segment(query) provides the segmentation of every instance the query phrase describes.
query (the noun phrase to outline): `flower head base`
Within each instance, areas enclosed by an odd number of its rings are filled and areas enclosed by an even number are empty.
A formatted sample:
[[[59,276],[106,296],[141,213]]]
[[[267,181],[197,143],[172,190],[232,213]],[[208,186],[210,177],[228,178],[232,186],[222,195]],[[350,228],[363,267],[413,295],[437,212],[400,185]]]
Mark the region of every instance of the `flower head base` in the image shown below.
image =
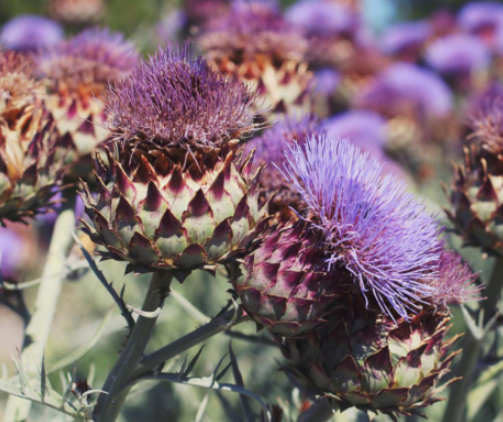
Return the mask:
[[[185,149],[192,147],[215,148],[233,139],[241,138],[251,133],[257,126],[254,122],[255,113],[251,110],[255,103],[255,98],[243,83],[223,76],[212,69],[204,59],[192,56],[187,43],[180,47],[170,45],[165,49],[161,49],[147,61],[143,61],[137,69],[122,83],[109,90],[106,106],[106,110],[109,116],[109,128],[114,136],[123,139],[134,139],[138,142],[152,143],[160,147],[181,147]]]
[[[101,92],[103,86],[107,83],[113,83],[127,76],[137,64],[139,59],[138,53],[130,42],[124,40],[123,35],[119,33],[113,33],[106,29],[99,29],[95,28],[86,30],[69,40],[61,43],[41,55],[39,59],[39,65],[43,74],[54,83],[57,89],[84,90],[90,89],[94,94]],[[100,87],[97,93],[96,88]]]
[[[59,42],[63,37],[63,31],[59,24],[49,19],[40,16],[28,15],[23,15],[15,18],[5,24],[0,34],[0,43],[5,43],[7,48],[19,51],[35,51],[52,46]]]
[[[355,282],[369,303],[369,293],[373,295],[382,312],[392,317],[397,314],[405,318],[411,313],[417,313],[420,309],[419,303],[433,293],[428,281],[435,277],[443,244],[438,238],[440,231],[433,217],[425,213],[425,207],[417,202],[412,195],[404,192],[405,186],[392,175],[382,177],[381,166],[378,161],[363,153],[348,141],[325,137],[309,137],[304,144],[297,144],[289,148],[282,173],[306,205],[305,218],[311,220],[325,235],[326,247],[330,255],[326,262],[329,267],[343,267],[353,274]]]

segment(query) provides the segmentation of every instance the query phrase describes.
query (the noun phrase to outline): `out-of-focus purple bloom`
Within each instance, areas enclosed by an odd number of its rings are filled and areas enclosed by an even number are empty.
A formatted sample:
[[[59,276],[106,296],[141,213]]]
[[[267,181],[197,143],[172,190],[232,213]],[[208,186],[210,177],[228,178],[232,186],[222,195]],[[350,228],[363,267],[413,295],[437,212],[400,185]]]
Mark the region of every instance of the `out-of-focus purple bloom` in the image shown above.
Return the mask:
[[[286,19],[293,24],[298,26],[304,30],[307,35],[311,35],[330,36],[334,35],[352,33],[357,26],[358,18],[356,14],[349,8],[337,3],[324,0],[301,0],[290,7],[285,14]]]
[[[458,22],[462,29],[468,32],[476,33],[480,34],[488,31],[490,32],[494,31],[503,24],[503,5],[495,2],[482,2],[470,2],[462,8],[458,16]]]
[[[392,115],[401,114],[412,107],[422,113],[439,117],[446,115],[451,111],[453,101],[451,91],[445,82],[433,72],[415,65],[406,63],[396,63],[388,68],[378,76],[373,86],[362,93],[356,102],[360,107],[368,108]]]
[[[490,52],[488,47],[482,40],[475,36],[462,34],[454,34],[439,39],[432,43],[427,49],[425,53],[425,58],[427,62],[434,70],[447,75],[463,75],[486,68],[489,64],[490,60]]]
[[[64,35],[61,26],[55,22],[47,18],[34,15],[23,15],[15,18],[5,24],[0,33],[0,43],[5,44],[7,48],[22,51],[34,51],[43,49],[54,45],[61,41]]]
[[[175,44],[159,49],[157,53],[142,62],[123,83],[117,84],[109,90],[105,107],[109,120],[110,129],[113,133],[126,139],[137,138],[163,146],[175,146],[187,148],[194,146],[214,147],[219,146],[231,139],[240,138],[252,132],[256,127],[254,122],[255,114],[254,107],[256,98],[244,83],[224,76],[211,68],[207,61],[192,54],[187,42],[180,46]]]
[[[478,275],[473,273],[468,264],[464,263],[460,255],[452,251],[446,250],[441,254],[439,274],[432,284],[434,291],[432,298],[433,303],[445,305],[452,304],[459,304],[481,300],[481,292],[485,286],[475,284]]]
[[[139,54],[131,42],[125,40],[123,34],[112,32],[106,29],[93,28],[85,30],[68,41],[62,42],[40,55],[39,66],[44,75],[54,81],[63,81],[72,85],[113,82],[122,79],[132,71],[139,61]]]
[[[385,154],[385,145],[388,140],[388,130],[385,119],[377,113],[371,111],[361,110],[353,110],[325,120],[323,124],[324,130],[329,136],[342,139],[350,139],[353,144],[365,151],[367,151],[383,165],[383,171],[387,173],[392,173],[396,175],[402,175],[404,170]]]
[[[0,227],[0,251],[1,257],[0,270],[3,279],[16,279],[16,274],[23,265],[23,255],[25,251],[25,246],[22,237],[13,230],[9,228]]]
[[[340,74],[335,70],[331,68],[323,68],[315,72],[315,92],[322,94],[329,95],[333,94],[339,85],[341,78]]]
[[[417,22],[409,22],[397,24],[388,28],[382,37],[381,41],[383,50],[389,54],[399,54],[409,52],[412,50],[418,50],[425,42],[431,34],[431,29],[429,24],[424,21],[419,21]]]
[[[362,110],[354,110],[336,116],[326,120],[324,126],[327,134],[335,138],[346,139],[350,139],[352,143],[358,147],[371,152],[379,157],[383,156],[383,148],[387,140],[386,125],[384,118],[375,112]]]
[[[324,233],[329,266],[345,268],[353,274],[355,283],[369,302],[369,294],[373,295],[382,311],[393,318],[397,314],[406,318],[420,309],[420,302],[431,296],[434,289],[427,283],[438,274],[438,264],[444,241],[439,240],[439,228],[434,218],[425,212],[425,207],[416,200],[413,195],[405,192],[405,184],[392,175],[382,176],[382,165],[368,154],[353,146],[350,141],[321,136],[308,138],[305,143],[292,145],[286,154],[283,173],[294,190],[300,194],[307,207],[307,215],[314,216],[314,224]]]
[[[181,32],[188,22],[187,16],[185,11],[179,9],[175,9],[165,16],[162,19],[157,25],[156,30],[156,35],[158,39],[164,42],[176,40],[180,35]]]

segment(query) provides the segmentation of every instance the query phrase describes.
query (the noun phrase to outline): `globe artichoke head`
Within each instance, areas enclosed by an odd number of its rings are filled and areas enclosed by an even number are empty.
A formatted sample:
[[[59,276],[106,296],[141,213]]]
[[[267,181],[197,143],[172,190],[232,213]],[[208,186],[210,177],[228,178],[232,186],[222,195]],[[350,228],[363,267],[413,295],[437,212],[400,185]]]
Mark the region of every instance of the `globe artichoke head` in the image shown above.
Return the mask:
[[[87,29],[68,41],[64,41],[39,55],[38,64],[47,84],[49,94],[44,97],[45,105],[54,116],[57,128],[66,148],[72,151],[65,156],[68,162],[82,164],[72,168],[77,176],[89,177],[92,172],[90,165],[93,160],[84,160],[110,135],[105,128],[105,116],[103,105],[106,83],[116,83],[129,74],[138,62],[139,56],[132,44],[124,40],[122,34],[109,32],[109,30]]]
[[[54,124],[51,116],[35,98],[43,88],[34,78],[33,63],[29,57],[10,52],[0,52],[0,224],[6,220],[15,221],[23,221],[27,218],[46,211],[52,204],[52,199],[60,188],[64,166],[53,158],[59,141],[53,129]]]
[[[245,159],[236,157],[239,139],[255,128],[254,114],[250,109],[254,99],[243,84],[212,71],[204,60],[191,57],[187,46],[180,49],[168,47],[141,64],[125,82],[109,91],[107,103],[110,130],[113,136],[114,153],[109,152],[106,162],[97,157],[97,175],[98,195],[95,199],[88,191],[83,195],[91,224],[85,223],[87,231],[95,242],[106,247],[108,257],[129,262],[129,269],[138,272],[156,270],[172,271],[181,281],[194,269],[214,271],[216,264],[225,262],[239,253],[250,239],[251,233],[263,216],[258,203],[258,183],[262,168],[252,175],[252,155]]]
[[[275,113],[308,112],[311,107],[312,74],[308,69],[307,64],[302,61],[304,52],[307,46],[306,42],[293,27],[286,23],[277,12],[269,7],[258,4],[243,6],[238,4],[226,15],[213,20],[199,38],[199,46],[213,66],[225,74],[232,75],[247,84],[259,94],[261,99],[260,105]]]
[[[439,395],[451,381],[439,387],[440,379],[448,372],[451,361],[458,352],[448,353],[458,337],[446,339],[450,319],[448,312],[426,308],[409,320],[401,319],[396,322],[380,313],[368,310],[362,295],[350,295],[343,300],[347,308],[332,319],[331,323],[309,333],[306,339],[286,339],[283,345],[284,354],[290,361],[290,371],[313,393],[329,397],[343,409],[353,406],[372,413],[383,412],[397,421],[397,415],[421,415],[421,409],[441,400]]]

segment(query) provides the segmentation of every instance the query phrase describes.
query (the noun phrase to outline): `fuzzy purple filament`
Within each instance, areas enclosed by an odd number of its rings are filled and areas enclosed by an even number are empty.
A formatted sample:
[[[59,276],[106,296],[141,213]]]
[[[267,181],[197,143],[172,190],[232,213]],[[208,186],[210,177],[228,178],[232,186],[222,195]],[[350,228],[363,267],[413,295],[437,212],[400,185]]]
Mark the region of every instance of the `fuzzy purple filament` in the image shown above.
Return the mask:
[[[249,92],[245,84],[224,76],[210,68],[209,64],[201,57],[193,57],[187,42],[181,46],[169,45],[141,63],[139,67],[125,80],[109,90],[106,107],[112,132],[126,138],[139,138],[163,146],[215,146],[234,138],[240,138],[253,131],[255,113],[253,109],[255,102],[255,96]]]
[[[368,293],[373,295],[383,313],[393,318],[397,314],[405,318],[421,309],[420,304],[434,293],[429,281],[438,276],[438,264],[443,243],[439,238],[440,230],[434,217],[425,212],[425,207],[415,199],[413,195],[405,192],[405,185],[394,176],[382,174],[382,165],[368,154],[353,146],[349,141],[321,136],[307,138],[303,144],[296,143],[288,149],[282,173],[294,190],[300,194],[307,207],[306,214],[315,219],[315,224],[325,235],[329,266],[340,266],[350,271],[368,303]]]

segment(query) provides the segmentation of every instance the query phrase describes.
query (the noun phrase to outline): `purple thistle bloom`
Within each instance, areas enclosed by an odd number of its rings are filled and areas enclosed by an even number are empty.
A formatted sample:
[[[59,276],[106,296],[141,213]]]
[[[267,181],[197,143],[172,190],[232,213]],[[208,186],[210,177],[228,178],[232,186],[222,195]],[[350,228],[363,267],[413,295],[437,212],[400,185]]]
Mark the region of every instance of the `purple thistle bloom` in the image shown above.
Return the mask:
[[[397,24],[388,28],[382,37],[381,41],[383,50],[389,54],[400,54],[411,50],[418,49],[424,44],[431,34],[431,29],[429,24],[424,21],[420,21],[416,22],[409,22]]]
[[[161,19],[156,28],[156,34],[157,38],[164,42],[169,41],[173,41],[179,37],[181,32],[188,22],[188,19],[186,14],[183,10],[175,9]]]
[[[440,117],[444,116],[451,111],[453,103],[451,91],[445,82],[437,75],[431,71],[412,64],[404,63],[395,63],[378,76],[373,86],[362,93],[356,102],[360,107],[373,109],[388,115],[394,115],[401,114],[412,107],[420,113]]]
[[[441,253],[439,276],[431,285],[435,289],[431,299],[434,304],[440,304],[446,306],[449,304],[459,304],[482,300],[481,293],[485,286],[481,285],[476,285],[477,274],[473,273],[469,265],[462,260],[461,256],[452,251],[445,250]]]
[[[458,15],[458,23],[465,31],[475,33],[482,31],[494,31],[503,24],[503,5],[495,2],[476,2],[466,4],[461,10]]]
[[[341,75],[335,70],[331,68],[323,68],[315,71],[315,79],[316,83],[315,90],[316,92],[321,94],[330,95],[334,93],[339,85],[341,79]]]
[[[425,53],[425,58],[428,64],[435,70],[441,73],[449,75],[462,75],[486,68],[489,64],[490,60],[490,52],[486,44],[476,36],[460,34],[454,34],[439,39],[432,43],[427,49]]]
[[[337,3],[324,0],[301,0],[290,7],[285,14],[286,20],[299,27],[309,36],[331,36],[352,33],[357,26],[358,20],[358,16],[349,8]]]
[[[60,25],[53,21],[43,17],[32,15],[23,15],[15,18],[5,24],[0,34],[0,43],[5,45],[7,48],[20,51],[34,51],[43,49],[56,45],[63,37],[63,31]]]
[[[191,146],[214,147],[232,139],[238,139],[253,132],[256,128],[254,107],[256,97],[250,93],[246,85],[232,78],[228,78],[213,70],[202,57],[192,57],[188,42],[181,46],[169,45],[141,63],[122,83],[109,88],[105,107],[109,120],[109,128],[115,136],[128,139],[139,138],[164,147],[178,146],[187,147]]]
[[[94,29],[85,30],[70,40],[63,42],[39,56],[39,65],[43,75],[54,81],[63,82],[73,87],[96,83],[101,84],[118,81],[128,75],[136,66],[139,60],[139,55],[132,43],[124,40],[123,34],[111,32],[107,29]]]
[[[231,57],[235,63],[241,63],[249,60],[254,61],[257,55],[272,58],[280,62],[291,60],[301,61],[307,46],[305,40],[296,27],[286,22],[276,7],[260,2],[244,3],[238,2],[226,16],[213,20],[198,40],[203,51],[209,52],[212,58],[221,57]]]
[[[297,143],[288,149],[283,169],[283,174],[294,190],[300,194],[307,207],[306,214],[324,234],[329,266],[338,266],[349,270],[369,305],[369,293],[373,295],[383,313],[393,318],[397,314],[405,318],[421,309],[420,303],[432,295],[433,290],[428,281],[436,276],[443,243],[439,238],[440,231],[434,217],[427,214],[424,206],[418,202],[413,195],[405,192],[405,184],[392,175],[383,176],[381,163],[352,145],[349,141],[320,136],[308,138],[304,144]]]

